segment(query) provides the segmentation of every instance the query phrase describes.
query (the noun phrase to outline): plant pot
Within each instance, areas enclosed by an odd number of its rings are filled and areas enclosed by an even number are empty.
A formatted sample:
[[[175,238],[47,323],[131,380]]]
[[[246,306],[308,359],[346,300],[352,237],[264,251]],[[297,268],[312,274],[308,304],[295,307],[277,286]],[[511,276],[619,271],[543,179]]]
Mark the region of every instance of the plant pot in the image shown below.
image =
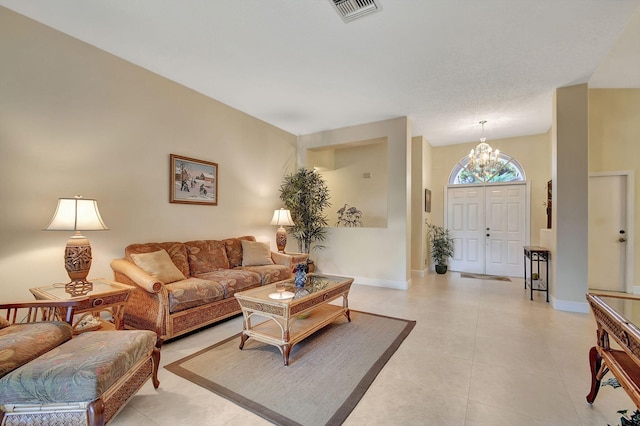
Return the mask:
[[[445,274],[447,271],[447,265],[444,265],[436,264],[435,267],[436,272],[439,274]]]

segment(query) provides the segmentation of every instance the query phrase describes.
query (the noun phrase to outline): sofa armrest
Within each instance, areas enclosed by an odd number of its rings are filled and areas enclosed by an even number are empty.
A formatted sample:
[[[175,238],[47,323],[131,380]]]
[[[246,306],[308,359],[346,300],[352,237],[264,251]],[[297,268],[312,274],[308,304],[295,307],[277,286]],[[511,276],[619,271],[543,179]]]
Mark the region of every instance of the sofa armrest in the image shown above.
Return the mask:
[[[288,267],[292,267],[292,263],[293,257],[287,254],[272,251],[271,253],[271,257],[274,263],[278,265],[283,265]]]
[[[114,259],[110,264],[113,271],[127,276],[131,281],[150,293],[157,293],[162,289],[163,283],[159,280],[129,261],[122,259]]]

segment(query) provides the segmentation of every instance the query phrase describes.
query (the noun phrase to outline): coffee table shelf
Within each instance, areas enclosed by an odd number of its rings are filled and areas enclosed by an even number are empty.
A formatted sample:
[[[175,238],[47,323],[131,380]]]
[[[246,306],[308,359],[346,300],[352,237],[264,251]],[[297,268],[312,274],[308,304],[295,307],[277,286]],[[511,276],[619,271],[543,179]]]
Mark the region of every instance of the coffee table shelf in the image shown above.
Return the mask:
[[[273,299],[268,296],[276,291],[276,283],[234,294],[242,309],[244,322],[240,346],[242,350],[247,339],[252,338],[265,343],[277,346],[282,351],[284,366],[288,365],[291,348],[299,342],[343,315],[350,321],[348,302],[348,293],[354,278],[309,274],[307,284],[304,289],[295,289],[292,279],[285,281],[296,295],[289,299]],[[342,305],[336,305],[329,303],[342,297]],[[253,324],[254,316],[267,321]],[[308,318],[300,317],[308,313]]]

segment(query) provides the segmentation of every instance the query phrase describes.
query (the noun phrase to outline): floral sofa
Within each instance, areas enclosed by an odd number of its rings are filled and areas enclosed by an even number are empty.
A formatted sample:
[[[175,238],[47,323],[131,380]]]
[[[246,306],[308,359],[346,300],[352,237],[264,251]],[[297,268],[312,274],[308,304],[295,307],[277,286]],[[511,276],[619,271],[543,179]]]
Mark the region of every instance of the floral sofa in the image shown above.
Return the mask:
[[[103,425],[109,422],[149,378],[153,378],[154,387],[158,387],[157,371],[160,358],[159,348],[155,347],[157,338],[155,334],[146,330],[116,331],[97,331],[87,332],[73,338],[71,323],[73,306],[77,301],[67,302],[38,301],[18,304],[0,305],[0,312],[7,310],[7,315],[0,315],[0,425]],[[23,311],[28,311],[27,323],[16,323],[16,318],[24,318]],[[67,322],[59,321],[61,311],[67,314]]]
[[[268,243],[256,242],[253,235],[219,240],[200,240],[184,242],[169,242],[133,244],[126,247],[124,259],[116,259],[111,262],[115,281],[135,286],[127,302],[124,317],[125,328],[153,330],[161,342],[184,334],[242,312],[234,296],[236,292],[290,278],[292,274],[292,256],[270,251]]]

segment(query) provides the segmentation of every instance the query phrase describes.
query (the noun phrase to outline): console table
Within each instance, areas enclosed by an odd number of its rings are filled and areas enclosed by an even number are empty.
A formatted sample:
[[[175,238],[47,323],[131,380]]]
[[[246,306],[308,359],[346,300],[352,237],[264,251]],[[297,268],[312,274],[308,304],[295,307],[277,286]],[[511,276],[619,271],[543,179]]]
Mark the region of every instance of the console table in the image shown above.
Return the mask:
[[[637,316],[640,309],[640,299],[631,295],[619,295],[587,293],[586,297],[597,323],[597,344],[589,350],[589,359],[592,377],[590,393],[586,397],[587,402],[593,403],[598,393],[603,376],[610,370],[638,408],[640,408],[640,328],[634,324],[640,323],[633,315]],[[613,349],[610,345],[610,336],[620,348]]]
[[[531,290],[531,300],[533,300],[533,291],[539,291],[546,292],[546,301],[549,302],[549,270],[548,266],[549,254],[549,250],[545,248],[537,246],[524,246],[524,288],[526,289],[528,284]],[[546,278],[543,281],[540,276],[540,262],[545,263]],[[538,280],[533,280],[533,265],[536,261]],[[530,271],[529,280],[527,277],[527,269]],[[529,268],[527,268],[527,259],[529,260]]]

